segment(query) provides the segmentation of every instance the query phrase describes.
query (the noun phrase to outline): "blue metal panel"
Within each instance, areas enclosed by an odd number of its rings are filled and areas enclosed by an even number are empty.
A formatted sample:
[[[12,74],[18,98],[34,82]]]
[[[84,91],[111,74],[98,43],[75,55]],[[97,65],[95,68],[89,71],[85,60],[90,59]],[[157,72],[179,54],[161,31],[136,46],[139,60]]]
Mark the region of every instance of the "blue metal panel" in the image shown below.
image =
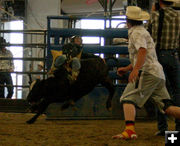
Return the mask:
[[[128,30],[125,28],[113,28],[109,29],[111,28],[105,29],[85,29],[69,28],[51,28],[48,32],[51,38],[52,37],[56,37],[54,36],[61,37],[70,37],[75,35],[86,36],[96,36],[108,38],[127,38],[127,36]]]
[[[108,96],[108,92],[105,88],[101,87],[96,87],[92,92],[85,96],[76,103],[75,106],[77,109],[76,111],[71,108],[71,107],[68,109],[64,111],[59,110],[61,109],[62,104],[58,103],[51,104],[46,111],[47,119],[97,119],[122,118],[123,116],[123,111],[120,104],[120,100],[119,99],[124,89],[124,86],[122,86],[116,88],[116,92],[112,102],[112,111],[107,111],[106,106],[106,101]]]
[[[117,79],[117,80],[128,79],[129,73],[126,74],[122,76],[123,77],[118,76],[116,71],[109,71],[109,77],[114,80]]]
[[[91,16],[87,17],[81,16],[47,16],[48,21],[49,20],[52,19],[50,20],[57,19],[66,20],[64,19],[69,20],[67,19],[71,20],[75,20],[86,19],[91,20],[89,19],[96,20],[124,20],[124,21],[127,19],[123,18],[114,18],[106,17],[102,16],[104,17],[100,16],[93,17]]]
[[[107,46],[91,45],[83,45],[83,52],[86,53],[94,53],[92,54],[96,53],[100,53],[111,54],[126,54],[124,55],[128,54],[128,50],[127,46],[116,46],[110,45],[112,46]],[[54,50],[60,50],[62,49],[62,45],[51,45],[51,49]]]
[[[109,67],[120,67],[127,66],[131,63],[130,62],[128,58],[116,58],[118,59],[114,58],[111,58],[106,61],[106,62]]]

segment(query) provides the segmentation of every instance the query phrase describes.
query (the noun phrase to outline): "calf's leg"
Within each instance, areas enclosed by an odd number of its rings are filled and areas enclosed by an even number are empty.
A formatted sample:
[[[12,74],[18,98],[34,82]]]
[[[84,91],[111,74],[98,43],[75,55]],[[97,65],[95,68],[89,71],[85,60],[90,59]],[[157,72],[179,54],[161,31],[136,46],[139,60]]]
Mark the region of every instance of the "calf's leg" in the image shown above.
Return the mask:
[[[39,111],[29,120],[25,122],[28,124],[33,124],[42,113],[43,115],[44,110],[45,111],[49,104],[46,100],[42,100],[39,104],[38,106],[40,107],[37,109]]]
[[[109,95],[107,100],[106,103],[106,107],[108,111],[111,111],[112,109],[112,99],[114,95],[115,91],[115,89],[111,79],[108,77],[104,78],[101,82],[102,86],[103,86],[109,91]]]

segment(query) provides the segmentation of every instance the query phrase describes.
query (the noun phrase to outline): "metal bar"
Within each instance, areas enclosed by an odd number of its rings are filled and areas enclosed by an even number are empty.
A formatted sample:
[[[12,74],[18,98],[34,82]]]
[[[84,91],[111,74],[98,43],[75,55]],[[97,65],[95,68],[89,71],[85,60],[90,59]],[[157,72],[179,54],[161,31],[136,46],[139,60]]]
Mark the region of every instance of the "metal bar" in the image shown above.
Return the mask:
[[[48,20],[53,19],[73,19],[71,20],[76,19],[74,20],[79,19],[88,19],[101,20],[109,19],[114,20],[127,20],[124,18],[116,18],[102,17],[94,17],[90,16],[88,17],[74,16],[48,16],[47,18]],[[48,23],[50,23],[49,21]]]
[[[46,48],[48,46],[44,46],[44,59],[46,58],[47,51]],[[48,34],[44,32],[44,43],[45,45],[47,43],[46,38],[47,40],[46,36]],[[44,61],[43,71],[45,72],[46,70],[45,63],[46,65],[46,61],[45,59]],[[43,79],[45,79],[45,74],[43,74]]]
[[[0,57],[0,60],[18,60],[31,61],[44,61],[46,59],[44,58],[34,58],[36,57],[32,58],[28,58],[30,57],[24,58],[16,58],[4,57]]]
[[[32,47],[39,48],[43,48],[47,45],[45,44],[40,44],[36,43],[38,44],[35,43],[33,44],[6,44],[7,48],[9,46],[14,46],[19,47],[17,46],[28,47]]]
[[[0,30],[0,33],[28,33],[33,34],[31,33],[39,34],[43,35],[45,31],[46,32],[48,30]]]
[[[30,71],[26,72],[21,71],[23,72],[18,72],[14,71],[16,72],[9,72],[9,73],[22,74],[45,74],[45,75],[49,72],[28,72]],[[0,71],[0,73],[7,73],[7,71]]]
[[[104,16],[107,17],[108,17],[107,12],[107,2],[108,4],[107,0],[104,0]],[[106,27],[105,26],[105,28],[106,28]]]
[[[119,29],[115,28],[101,29],[81,29],[65,28],[51,28],[48,32],[49,37],[55,37],[53,36],[60,37],[70,37],[75,35],[88,36],[95,36],[109,38],[127,38],[128,36],[128,30],[125,28],[117,28]]]
[[[117,0],[114,0],[112,4],[112,8],[113,7],[116,1]]]
[[[103,7],[103,1],[99,0],[98,0],[101,6]]]
[[[48,61],[46,63],[48,71],[51,67],[52,61],[52,57],[50,49],[47,49],[47,57],[46,57]],[[50,33],[47,33],[47,48],[50,48],[51,43],[50,39],[51,39]],[[48,30],[52,29],[51,28],[51,23],[49,18],[47,21],[47,26]],[[48,31],[48,32],[49,32],[49,31]]]
[[[84,45],[83,50],[84,53],[101,53],[116,54],[128,54],[128,47],[126,46],[113,46],[105,45],[107,46],[92,45]],[[60,51],[62,47],[62,45],[51,45],[49,50],[51,49],[58,50]]]
[[[109,17],[112,17],[112,9],[113,7],[112,0],[109,0]],[[110,28],[111,26],[111,19],[110,21]]]
[[[17,87],[29,88],[29,85],[12,85],[10,86]],[[8,87],[8,85],[0,85],[2,87]]]

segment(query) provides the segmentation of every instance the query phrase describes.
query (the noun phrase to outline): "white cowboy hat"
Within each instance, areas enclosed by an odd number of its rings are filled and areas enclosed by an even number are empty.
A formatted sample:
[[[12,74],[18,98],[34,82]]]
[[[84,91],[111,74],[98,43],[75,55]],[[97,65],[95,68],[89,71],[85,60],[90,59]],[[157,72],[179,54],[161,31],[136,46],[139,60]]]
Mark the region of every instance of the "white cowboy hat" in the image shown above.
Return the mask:
[[[151,19],[150,18],[150,16],[148,12],[144,11],[139,7],[135,6],[128,6],[126,10],[126,15],[128,19],[140,21],[147,20]]]
[[[38,65],[44,67],[44,63],[43,62],[39,62]]]

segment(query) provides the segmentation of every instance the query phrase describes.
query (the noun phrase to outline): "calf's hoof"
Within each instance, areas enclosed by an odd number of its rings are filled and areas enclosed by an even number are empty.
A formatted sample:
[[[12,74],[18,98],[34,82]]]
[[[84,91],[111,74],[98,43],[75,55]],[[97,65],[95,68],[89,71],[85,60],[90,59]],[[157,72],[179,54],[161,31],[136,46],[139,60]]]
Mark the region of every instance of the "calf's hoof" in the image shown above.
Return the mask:
[[[33,124],[36,120],[37,117],[33,117],[29,120],[25,122],[28,124]]]
[[[35,122],[33,120],[29,120],[25,122],[28,124],[33,124]]]

